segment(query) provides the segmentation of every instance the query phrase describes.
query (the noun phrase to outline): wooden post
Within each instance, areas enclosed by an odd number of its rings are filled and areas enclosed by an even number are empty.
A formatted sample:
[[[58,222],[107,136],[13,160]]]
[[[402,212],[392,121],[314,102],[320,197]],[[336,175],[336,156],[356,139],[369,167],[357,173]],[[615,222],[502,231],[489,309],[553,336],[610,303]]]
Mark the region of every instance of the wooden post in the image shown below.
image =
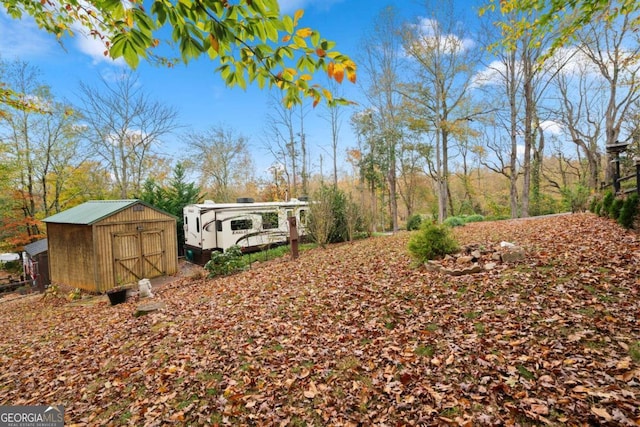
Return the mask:
[[[289,216],[288,219],[290,236],[289,241],[290,239],[291,253],[292,259],[297,259],[299,255],[298,242],[299,238],[297,229],[296,218],[295,216]]]
[[[614,155],[614,161],[613,159],[614,167],[613,185],[614,187],[614,195],[618,194],[621,188],[619,179],[620,177],[620,163],[619,154],[616,152]]]
[[[636,174],[636,192],[640,197],[640,157],[635,157],[634,160],[635,160]]]

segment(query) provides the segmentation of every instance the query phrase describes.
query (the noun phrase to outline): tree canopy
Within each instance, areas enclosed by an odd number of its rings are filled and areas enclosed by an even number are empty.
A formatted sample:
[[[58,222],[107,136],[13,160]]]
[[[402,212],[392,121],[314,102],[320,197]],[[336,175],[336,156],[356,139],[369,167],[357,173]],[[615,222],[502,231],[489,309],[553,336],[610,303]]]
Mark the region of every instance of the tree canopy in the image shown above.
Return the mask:
[[[79,24],[91,35],[105,41],[105,55],[114,59],[122,58],[133,68],[137,67],[141,57],[170,66],[181,61],[185,63],[206,55],[219,64],[216,70],[230,87],[246,88],[247,83],[256,83],[260,88],[278,86],[284,93],[285,105],[290,106],[299,103],[303,97],[312,97],[316,106],[323,98],[328,102],[335,101],[330,91],[312,83],[312,75],[319,70],[325,70],[331,79],[341,82],[346,78],[353,83],[356,79],[356,65],[349,57],[335,50],[335,43],[321,37],[318,31],[299,25],[304,11],[298,10],[293,16],[281,15],[278,0],[182,0],[175,2],[164,0],[153,0],[148,9],[142,2],[132,1],[94,0],[89,2],[74,0],[1,0],[9,16],[19,20],[26,15],[31,16],[41,28],[61,38],[68,35],[74,35],[74,25]],[[170,30],[171,40],[164,40],[159,32]],[[11,101],[3,92],[0,102]]]
[[[635,0],[616,0],[615,7],[611,7],[611,0],[605,0],[489,0],[487,5],[483,10],[492,10],[498,7],[503,14],[509,14],[513,12],[521,12],[525,14],[534,14],[536,18],[533,25],[529,24],[525,26],[532,28],[534,32],[533,43],[541,36],[553,30],[558,30],[558,35],[554,41],[548,54],[549,56],[558,48],[566,45],[578,31],[597,17],[604,17],[610,21],[620,15],[624,15],[640,9],[640,3]],[[640,24],[640,18],[636,16],[634,25]],[[524,16],[521,23],[526,23]],[[505,42],[510,42],[508,37]]]

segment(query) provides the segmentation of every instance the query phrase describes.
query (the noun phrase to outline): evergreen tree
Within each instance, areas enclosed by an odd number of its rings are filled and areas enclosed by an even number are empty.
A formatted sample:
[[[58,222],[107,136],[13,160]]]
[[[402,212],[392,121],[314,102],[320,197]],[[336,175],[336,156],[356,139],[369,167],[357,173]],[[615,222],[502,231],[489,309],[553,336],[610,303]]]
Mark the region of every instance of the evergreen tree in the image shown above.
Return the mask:
[[[188,183],[186,179],[186,173],[183,165],[179,162],[175,168],[173,173],[173,177],[166,188],[162,187],[152,179],[147,179],[144,184],[142,192],[139,198],[155,207],[164,211],[177,217],[177,229],[178,253],[182,255],[184,239],[184,220],[183,211],[184,207],[190,204],[201,202],[200,194],[202,190],[192,182]]]

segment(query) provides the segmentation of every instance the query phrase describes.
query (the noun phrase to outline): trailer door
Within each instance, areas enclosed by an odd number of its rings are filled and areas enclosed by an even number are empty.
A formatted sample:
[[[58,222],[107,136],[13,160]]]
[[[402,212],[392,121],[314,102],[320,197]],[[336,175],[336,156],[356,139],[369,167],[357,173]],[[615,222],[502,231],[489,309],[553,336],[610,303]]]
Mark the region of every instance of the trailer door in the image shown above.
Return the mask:
[[[184,220],[185,242],[186,245],[204,250],[216,249],[216,240],[215,219],[216,211],[212,209],[206,210],[196,206],[189,206],[184,208]]]

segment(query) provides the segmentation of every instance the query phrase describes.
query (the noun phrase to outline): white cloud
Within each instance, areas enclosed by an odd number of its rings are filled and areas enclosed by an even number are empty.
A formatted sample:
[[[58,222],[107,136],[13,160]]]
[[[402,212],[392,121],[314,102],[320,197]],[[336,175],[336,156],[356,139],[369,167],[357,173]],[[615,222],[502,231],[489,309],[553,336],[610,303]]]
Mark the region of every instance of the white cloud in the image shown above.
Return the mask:
[[[472,81],[472,87],[477,87],[497,85],[503,81],[506,71],[506,67],[504,63],[496,60],[491,62],[487,67],[481,70],[474,75]]]
[[[26,60],[50,55],[54,48],[56,43],[55,36],[50,35],[38,28],[33,19],[28,17],[20,20],[13,19],[7,15],[4,11],[0,11],[0,58],[7,60],[19,59]]]
[[[33,19],[27,16],[20,20],[12,19],[3,10],[0,14],[0,58],[7,60],[18,59],[29,60],[46,58],[59,52],[55,35],[49,33],[39,28]],[[125,64],[122,59],[114,60],[104,55],[105,47],[104,42],[91,36],[87,35],[87,30],[77,23],[72,25],[73,37],[64,37],[63,45],[67,50],[72,46],[82,53],[91,57],[94,63],[105,62],[120,65]]]
[[[583,75],[592,78],[601,78],[601,73],[598,67],[581,51],[575,47],[559,48],[550,59],[549,58],[545,64],[546,69],[551,73],[558,72],[563,75],[572,76]],[[483,69],[475,74],[473,87],[499,85],[504,83],[504,76],[506,69],[505,64],[500,61],[494,61]],[[517,68],[521,67],[520,62],[516,63]]]
[[[560,68],[560,73],[567,75],[577,75],[581,74],[592,75],[599,75],[600,72],[597,66],[581,51],[574,47],[570,47],[566,48],[559,48],[547,62],[549,70],[556,71]]]
[[[555,136],[562,134],[563,130],[563,126],[558,122],[550,120],[546,120],[540,123],[540,128],[545,132]]]
[[[74,40],[75,45],[79,51],[91,57],[93,60],[94,65],[103,62],[123,66],[125,65],[125,61],[121,58],[114,60],[109,56],[104,54],[106,47],[105,42],[99,38],[89,35],[86,29],[76,22],[72,26],[75,35]]]
[[[421,35],[421,42],[430,48],[440,47],[442,49],[447,53],[463,52],[471,49],[475,46],[475,42],[471,39],[467,38],[461,38],[454,34],[445,34],[441,28],[439,22],[436,20],[428,18],[421,18],[417,27]]]

